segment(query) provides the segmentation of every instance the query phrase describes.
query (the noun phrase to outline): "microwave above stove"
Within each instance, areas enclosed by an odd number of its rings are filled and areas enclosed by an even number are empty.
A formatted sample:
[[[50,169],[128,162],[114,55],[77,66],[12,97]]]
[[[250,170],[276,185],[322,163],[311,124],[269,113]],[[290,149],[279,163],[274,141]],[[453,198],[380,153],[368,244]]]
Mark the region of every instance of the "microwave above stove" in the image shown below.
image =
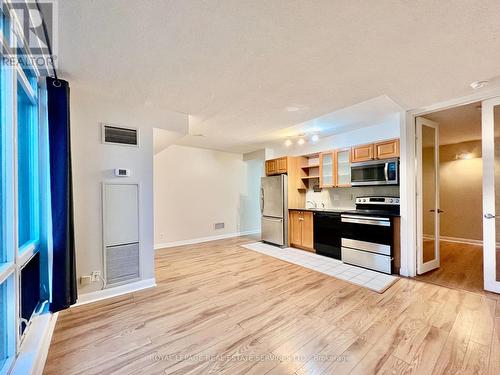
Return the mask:
[[[351,164],[351,185],[354,186],[387,185],[399,185],[399,161],[398,157],[393,159],[382,160],[378,160],[356,163]]]

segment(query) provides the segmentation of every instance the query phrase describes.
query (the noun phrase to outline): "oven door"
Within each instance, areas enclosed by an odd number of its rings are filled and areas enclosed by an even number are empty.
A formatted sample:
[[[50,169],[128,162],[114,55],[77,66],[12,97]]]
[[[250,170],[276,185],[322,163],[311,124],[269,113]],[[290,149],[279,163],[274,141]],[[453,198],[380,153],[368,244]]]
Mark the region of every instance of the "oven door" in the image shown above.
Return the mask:
[[[367,251],[375,252],[387,255],[390,255],[390,250],[393,243],[393,231],[391,218],[387,217],[376,217],[357,215],[342,215],[342,246],[351,247]]]
[[[399,184],[399,164],[398,159],[390,159],[386,161],[381,161],[379,160],[360,163],[356,163],[351,166],[351,182],[352,186],[386,185],[395,185]]]

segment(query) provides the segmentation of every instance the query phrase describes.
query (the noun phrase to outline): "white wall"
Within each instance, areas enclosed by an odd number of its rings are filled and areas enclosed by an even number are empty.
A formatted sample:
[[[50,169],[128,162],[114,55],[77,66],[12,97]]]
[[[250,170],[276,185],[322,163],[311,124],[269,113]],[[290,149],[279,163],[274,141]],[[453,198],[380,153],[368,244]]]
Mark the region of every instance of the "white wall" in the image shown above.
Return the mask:
[[[141,265],[142,279],[154,278],[153,223],[153,127],[182,131],[187,129],[187,116],[176,112],[160,111],[153,108],[124,103],[102,97],[97,93],[91,93],[72,87],[71,94],[71,118],[75,220],[75,227],[77,276],[88,274],[95,270],[103,271],[101,188],[102,181],[115,181],[113,169],[119,167],[132,169],[132,176],[126,180],[140,183],[140,219]],[[101,144],[101,122],[140,128],[140,148]],[[79,294],[95,291],[101,288],[100,282],[86,287],[79,287]]]
[[[154,157],[155,231],[155,247],[159,248],[180,242],[206,238],[260,230],[260,214],[258,197],[264,157],[244,158],[244,155],[184,146],[172,145],[159,153]],[[224,222],[225,229],[214,229],[214,223]]]

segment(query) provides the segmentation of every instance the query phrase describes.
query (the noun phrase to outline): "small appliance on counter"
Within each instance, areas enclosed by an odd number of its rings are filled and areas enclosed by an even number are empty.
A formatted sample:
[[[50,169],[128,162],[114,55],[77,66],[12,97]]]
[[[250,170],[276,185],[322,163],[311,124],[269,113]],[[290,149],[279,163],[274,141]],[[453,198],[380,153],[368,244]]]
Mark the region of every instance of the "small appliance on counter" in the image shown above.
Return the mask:
[[[399,197],[358,197],[356,200],[356,210],[349,212],[345,212],[341,214],[342,231],[341,246],[342,262],[386,273],[391,274],[393,268],[394,252],[394,239],[395,231],[394,218],[399,217],[400,209],[400,201]]]
[[[260,202],[261,218],[261,235],[262,241],[281,246],[288,246],[288,185],[287,174],[271,176],[261,178]]]

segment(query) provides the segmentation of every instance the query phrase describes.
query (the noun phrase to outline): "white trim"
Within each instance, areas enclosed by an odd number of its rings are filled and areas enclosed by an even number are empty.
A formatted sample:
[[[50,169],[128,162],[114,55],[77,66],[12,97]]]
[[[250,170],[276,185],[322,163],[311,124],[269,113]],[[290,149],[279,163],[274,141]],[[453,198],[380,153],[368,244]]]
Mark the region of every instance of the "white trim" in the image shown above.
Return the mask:
[[[105,145],[114,145],[130,147],[136,148],[140,148],[140,129],[137,127],[126,126],[113,124],[109,123],[100,123],[101,129],[101,143]],[[136,138],[137,144],[129,144],[114,142],[110,142],[106,141],[105,134],[105,129],[106,127],[110,127],[118,129],[121,129],[132,130],[136,132]]]
[[[496,293],[500,293],[500,282],[497,277],[496,272],[497,268],[496,243],[496,239],[499,234],[496,230],[496,222],[495,215],[497,215],[496,208],[496,198],[495,157],[495,117],[494,108],[500,105],[500,96],[482,102],[482,147],[483,169],[483,239],[484,243],[483,252],[483,263],[485,266],[483,270],[484,276],[484,289]],[[488,219],[486,215],[493,215],[493,217]]]
[[[123,285],[93,292],[83,294],[79,296],[75,305],[71,306],[71,308],[74,307],[94,302],[122,295],[145,289],[156,287],[156,282],[154,278],[142,280],[136,282]]]
[[[399,272],[401,275],[409,277],[415,276],[416,270],[416,253],[415,249],[416,241],[416,219],[415,215],[416,201],[416,195],[415,170],[416,166],[415,151],[415,132],[414,119],[406,113],[402,112],[400,122],[400,148],[401,152],[400,159],[400,192],[401,236],[401,264]]]
[[[445,242],[461,243],[465,244],[478,245],[482,245],[483,241],[482,240],[472,239],[463,238],[447,236],[440,236],[440,241]],[[423,239],[426,240],[432,240],[435,238],[432,236],[423,234]]]
[[[439,209],[440,205],[439,198],[439,183],[440,179],[439,168],[439,124],[423,117],[417,117],[415,120],[416,134],[416,145],[417,167],[416,179],[417,225],[417,274],[423,274],[440,267],[440,248],[439,244],[440,236],[440,226]],[[434,177],[435,194],[434,199],[434,232],[434,259],[424,262],[423,251],[423,242],[424,210],[423,197],[424,193],[423,182],[423,130],[424,126],[434,130],[434,166],[435,170]]]
[[[157,250],[185,245],[189,245],[207,242],[224,239],[242,236],[248,235],[259,234],[261,230],[252,230],[250,231],[237,232],[219,235],[198,238],[171,242],[165,243],[155,244],[154,249]]]
[[[46,313],[41,315],[34,317],[30,327],[30,333],[26,337],[20,349],[19,355],[10,374],[13,375],[42,375],[50,345],[52,336],[58,316],[58,313]]]
[[[417,231],[417,224],[416,217],[417,213],[416,200],[416,180],[415,169],[416,165],[415,142],[415,118],[430,113],[451,108],[457,107],[495,97],[500,95],[500,88],[494,88],[490,90],[484,89],[466,96],[443,101],[419,108],[410,109],[406,113],[406,123],[401,134],[401,165],[405,164],[405,168],[401,167],[401,231],[402,235],[401,242],[401,275],[412,277],[416,275]],[[403,156],[408,160],[403,164]],[[406,199],[403,199],[403,195],[406,191]]]
[[[141,195],[142,187],[140,182],[134,180],[121,182],[116,182],[116,179],[111,181],[103,181],[101,184],[101,202],[102,232],[102,267],[103,283],[104,281],[103,289],[110,285],[115,285],[119,287],[120,283],[108,284],[107,271],[107,262],[107,249],[108,245],[106,239],[105,227],[106,219],[106,209],[105,211],[106,203],[105,199],[106,193],[106,186],[119,185],[137,186],[137,217],[138,219],[137,238],[139,258],[139,277],[134,280],[142,279],[142,264],[143,260],[142,247],[142,235],[141,237],[142,229],[141,219],[142,209],[142,200]],[[132,280],[123,280],[124,284]]]

